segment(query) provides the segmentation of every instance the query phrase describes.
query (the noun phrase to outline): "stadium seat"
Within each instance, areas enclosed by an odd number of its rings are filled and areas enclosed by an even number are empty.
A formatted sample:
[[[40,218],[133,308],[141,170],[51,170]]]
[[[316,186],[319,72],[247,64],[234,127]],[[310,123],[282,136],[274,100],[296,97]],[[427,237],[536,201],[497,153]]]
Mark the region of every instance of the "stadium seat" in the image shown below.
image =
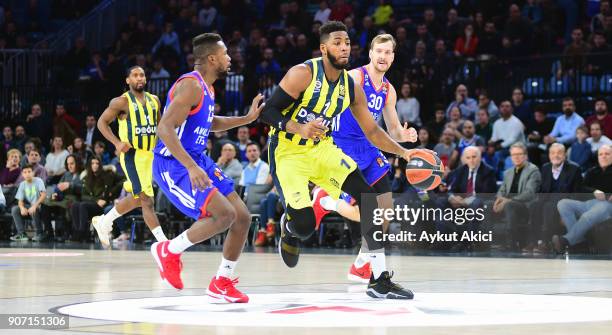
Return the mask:
[[[549,93],[553,95],[566,95],[569,93],[571,85],[569,78],[566,76],[563,77],[558,79],[556,77],[552,77],[549,81],[548,90]]]
[[[526,79],[523,83],[523,90],[524,94],[528,97],[534,97],[543,95],[545,87],[544,83],[544,79],[540,77],[531,77]]]
[[[601,78],[599,84],[600,92],[603,93],[612,93],[612,74],[603,74]]]
[[[594,93],[597,87],[598,81],[597,77],[592,75],[584,75],[580,76],[580,93],[583,94],[590,94]]]

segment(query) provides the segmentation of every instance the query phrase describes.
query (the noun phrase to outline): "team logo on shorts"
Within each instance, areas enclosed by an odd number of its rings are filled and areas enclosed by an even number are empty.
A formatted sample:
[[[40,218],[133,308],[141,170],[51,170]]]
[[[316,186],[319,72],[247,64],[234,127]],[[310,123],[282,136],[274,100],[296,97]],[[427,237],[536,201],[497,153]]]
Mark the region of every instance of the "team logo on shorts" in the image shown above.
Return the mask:
[[[214,174],[220,181],[224,179],[224,178],[220,169],[216,168],[214,172]]]
[[[381,167],[385,166],[384,165],[384,164],[383,160],[379,157],[377,159],[377,164]]]

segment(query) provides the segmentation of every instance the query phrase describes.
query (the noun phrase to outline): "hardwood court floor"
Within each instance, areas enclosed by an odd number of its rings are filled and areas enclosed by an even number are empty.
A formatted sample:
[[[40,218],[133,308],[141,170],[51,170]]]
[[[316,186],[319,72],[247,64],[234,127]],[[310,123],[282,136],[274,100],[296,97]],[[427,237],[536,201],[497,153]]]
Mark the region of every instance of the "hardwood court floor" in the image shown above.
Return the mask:
[[[416,292],[416,301],[375,301],[364,295],[365,285],[353,285],[346,281],[346,272],[354,256],[305,254],[296,268],[287,270],[275,253],[245,253],[239,262],[236,275],[241,278],[238,287],[251,296],[250,304],[234,305],[214,305],[207,302],[205,291],[221,257],[220,252],[187,252],[183,257],[185,290],[178,292],[161,282],[157,269],[148,251],[54,249],[0,249],[0,313],[43,313],[56,312],[82,316],[70,318],[70,330],[0,330],[4,334],[250,334],[430,334],[447,334],[460,332],[464,334],[612,334],[612,261],[604,260],[499,258],[387,256],[387,263],[396,273],[394,279]],[[78,305],[92,302],[98,304]]]

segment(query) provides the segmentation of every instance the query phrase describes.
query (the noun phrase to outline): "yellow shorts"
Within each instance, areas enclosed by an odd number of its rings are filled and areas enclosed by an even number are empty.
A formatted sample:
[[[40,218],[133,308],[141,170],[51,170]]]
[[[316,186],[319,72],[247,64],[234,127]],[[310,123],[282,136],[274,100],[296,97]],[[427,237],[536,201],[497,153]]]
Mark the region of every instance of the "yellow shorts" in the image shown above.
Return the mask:
[[[357,165],[352,158],[343,153],[341,149],[335,146],[331,137],[327,137],[318,144],[313,146],[301,146],[281,137],[270,140],[268,156],[269,154],[270,171],[278,191],[286,206],[291,206],[294,210],[313,206],[308,187],[308,182],[310,181],[326,190],[333,198],[339,198],[341,191],[341,187],[348,175],[357,169]]]
[[[152,165],[154,155],[152,151],[148,151],[135,149],[131,149],[126,153],[120,153],[120,163],[127,179],[124,183],[124,189],[128,192],[132,193],[136,199],[142,192],[149,197],[154,197],[154,194],[152,182]]]

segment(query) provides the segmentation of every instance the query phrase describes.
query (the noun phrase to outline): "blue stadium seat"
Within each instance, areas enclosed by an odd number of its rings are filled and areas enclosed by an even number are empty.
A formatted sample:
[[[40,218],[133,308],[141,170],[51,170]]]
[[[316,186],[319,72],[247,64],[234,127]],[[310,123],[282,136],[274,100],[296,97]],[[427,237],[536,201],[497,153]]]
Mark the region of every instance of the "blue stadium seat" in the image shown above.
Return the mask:
[[[526,79],[523,83],[523,90],[524,94],[528,97],[532,97],[539,96],[543,95],[545,88],[544,79],[540,77],[531,77]]]
[[[548,92],[554,95],[566,95],[569,93],[570,89],[570,81],[568,77],[564,75],[564,77],[557,79],[556,77],[552,77],[549,81]]]
[[[594,93],[597,87],[598,83],[598,79],[596,76],[592,75],[583,75],[581,76],[580,77],[580,93],[585,94],[590,94]]]
[[[612,93],[612,74],[603,74],[601,78],[599,83],[600,87],[600,92],[603,93]]]

